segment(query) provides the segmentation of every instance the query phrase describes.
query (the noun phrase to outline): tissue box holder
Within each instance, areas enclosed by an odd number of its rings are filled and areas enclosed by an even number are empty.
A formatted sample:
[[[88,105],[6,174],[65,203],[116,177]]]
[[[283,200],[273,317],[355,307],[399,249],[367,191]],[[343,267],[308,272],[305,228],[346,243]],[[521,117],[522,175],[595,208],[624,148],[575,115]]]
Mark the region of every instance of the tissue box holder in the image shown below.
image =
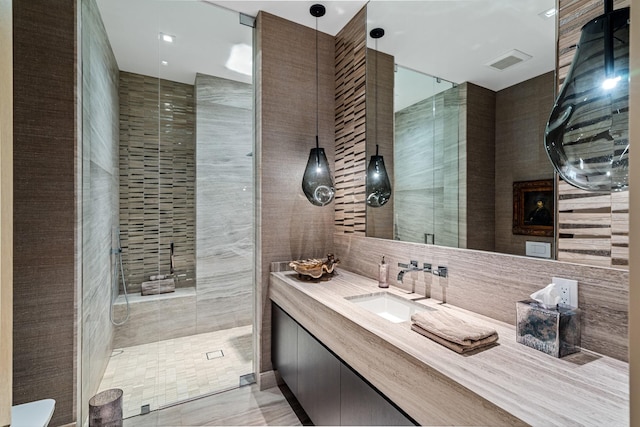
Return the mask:
[[[546,309],[538,302],[531,300],[517,302],[516,338],[517,342],[556,357],[562,357],[579,351],[580,343],[580,309],[557,306],[557,309]]]

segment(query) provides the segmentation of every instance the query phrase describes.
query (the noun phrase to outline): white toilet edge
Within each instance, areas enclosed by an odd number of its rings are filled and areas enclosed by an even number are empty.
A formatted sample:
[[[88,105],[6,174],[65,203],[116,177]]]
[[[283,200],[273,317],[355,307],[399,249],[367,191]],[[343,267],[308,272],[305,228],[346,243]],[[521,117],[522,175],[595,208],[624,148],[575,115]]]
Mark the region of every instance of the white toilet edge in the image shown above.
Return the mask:
[[[11,422],[11,427],[47,427],[51,419],[55,409],[55,399],[44,399],[17,405],[12,407],[11,414],[12,424]]]

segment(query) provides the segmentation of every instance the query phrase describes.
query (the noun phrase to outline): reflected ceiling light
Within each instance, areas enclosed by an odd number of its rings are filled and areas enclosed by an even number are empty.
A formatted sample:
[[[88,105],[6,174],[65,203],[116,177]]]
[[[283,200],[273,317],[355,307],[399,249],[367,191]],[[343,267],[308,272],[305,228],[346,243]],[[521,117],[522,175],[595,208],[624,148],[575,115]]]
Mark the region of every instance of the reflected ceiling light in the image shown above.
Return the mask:
[[[160,33],[160,39],[168,43],[173,43],[175,40],[175,36],[163,33]]]
[[[378,118],[377,114],[378,108],[378,83],[376,80],[375,89],[375,100],[374,104],[375,108],[373,117],[374,119],[374,127],[376,147],[376,154],[371,156],[370,162],[367,169],[366,182],[366,202],[369,207],[381,207],[389,201],[391,194],[391,186],[389,178],[385,168],[383,156],[380,156],[378,152],[379,147],[378,142]],[[370,36],[375,39],[376,64],[376,79],[378,75],[378,60],[377,56],[378,48],[378,39],[384,36],[384,30],[380,28],[371,29]]]
[[[606,90],[615,88],[620,80],[621,80],[621,76],[614,76],[616,77],[607,78],[603,81],[602,86],[602,88]]]
[[[556,15],[557,11],[558,10],[554,7],[551,8],[542,12],[538,14],[541,18],[546,19],[548,19]]]
[[[166,60],[162,60],[161,63],[161,65],[166,66],[168,66],[168,62]]]
[[[319,148],[319,121],[318,117],[319,107],[318,46],[318,17],[324,16],[326,11],[325,7],[320,4],[316,4],[310,7],[310,14],[316,18],[315,46],[316,58],[316,147],[311,149],[309,157],[302,180],[302,188],[305,195],[312,204],[318,206],[324,206],[330,203],[334,199],[335,191],[328,162],[323,148]]]
[[[545,131],[545,147],[550,160],[559,175],[570,184],[580,189],[599,192],[623,191],[628,189],[629,159],[629,7],[613,11],[613,0],[605,0],[605,13],[584,25],[572,64],[549,118]]]
[[[252,47],[243,43],[232,45],[229,57],[225,64],[225,67],[230,70],[244,75],[251,76],[253,71],[253,60],[252,62],[253,52]]]

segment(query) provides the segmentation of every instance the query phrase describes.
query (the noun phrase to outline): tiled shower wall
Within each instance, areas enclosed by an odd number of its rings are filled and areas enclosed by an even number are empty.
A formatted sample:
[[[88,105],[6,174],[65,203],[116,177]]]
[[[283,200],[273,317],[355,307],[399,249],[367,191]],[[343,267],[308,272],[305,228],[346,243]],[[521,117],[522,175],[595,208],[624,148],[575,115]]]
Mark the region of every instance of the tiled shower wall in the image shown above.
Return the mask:
[[[170,244],[174,243],[175,272],[178,276],[176,287],[195,286],[195,129],[194,86],[121,71],[120,76],[120,222],[124,269],[128,289],[133,292],[139,291],[142,282],[148,280],[150,275],[170,273]]]
[[[427,244],[425,234],[432,234],[435,244],[440,245],[458,247],[458,119],[459,113],[458,88],[454,87],[408,107],[395,113],[395,124],[394,159],[404,166],[397,168],[395,174],[394,213],[397,220],[395,226],[396,238],[403,241]]]
[[[83,257],[82,316],[82,394],[81,401],[85,410],[89,399],[98,389],[112,350],[113,330],[109,316],[114,257],[111,253],[113,228],[118,224],[118,69],[95,0],[82,1],[83,103],[82,176],[82,219],[83,223],[82,244]]]
[[[196,239],[197,267],[197,310],[196,331],[201,333],[252,324],[252,301],[254,254],[253,152],[253,135],[252,131],[253,111],[253,85],[206,75],[198,74],[195,83],[197,127],[196,159],[197,177]]]

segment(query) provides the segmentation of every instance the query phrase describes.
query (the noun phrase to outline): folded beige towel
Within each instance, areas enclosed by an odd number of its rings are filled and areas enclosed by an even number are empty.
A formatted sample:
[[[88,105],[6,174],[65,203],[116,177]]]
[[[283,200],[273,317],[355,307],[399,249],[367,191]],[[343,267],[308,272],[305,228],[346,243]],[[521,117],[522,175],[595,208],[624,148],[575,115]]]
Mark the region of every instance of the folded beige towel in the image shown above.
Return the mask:
[[[461,354],[486,347],[488,347],[498,341],[498,337],[497,333],[467,345],[463,345],[450,341],[444,339],[421,328],[414,323],[411,327],[414,331],[428,338]]]
[[[412,315],[411,319],[415,325],[426,331],[443,339],[465,347],[472,345],[476,342],[497,334],[495,329],[471,323],[454,314],[449,312],[445,308],[435,311],[420,312]]]

